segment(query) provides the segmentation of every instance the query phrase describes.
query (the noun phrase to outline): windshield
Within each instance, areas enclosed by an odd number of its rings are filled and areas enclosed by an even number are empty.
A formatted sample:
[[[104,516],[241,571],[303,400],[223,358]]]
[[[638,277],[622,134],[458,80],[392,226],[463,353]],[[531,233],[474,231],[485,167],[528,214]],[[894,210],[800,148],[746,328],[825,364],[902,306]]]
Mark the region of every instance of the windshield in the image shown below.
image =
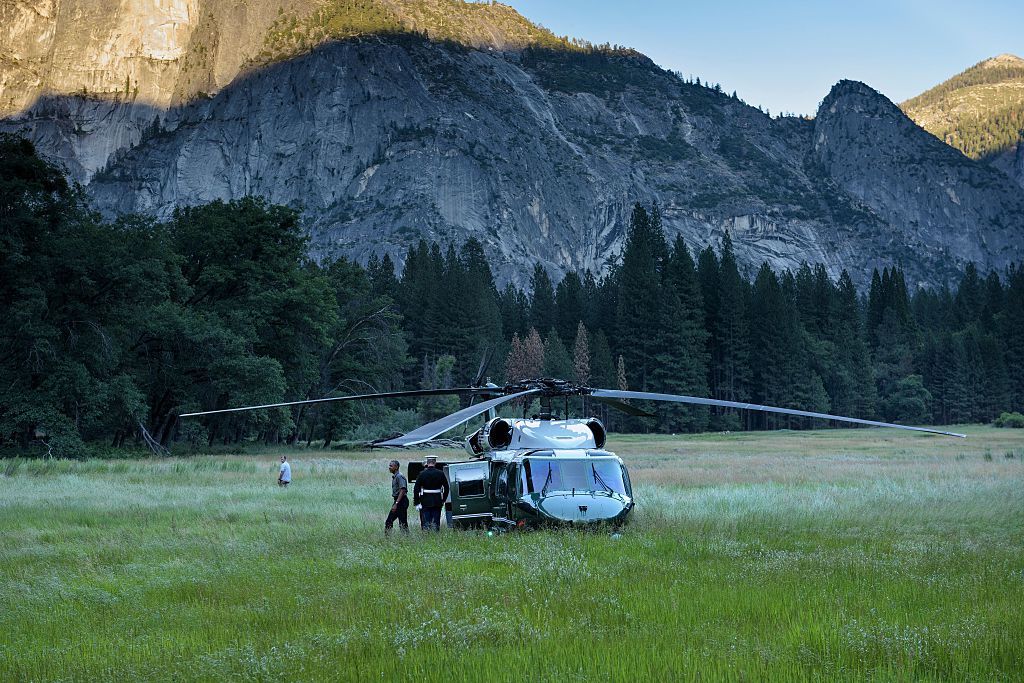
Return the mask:
[[[524,471],[529,493],[545,493],[553,491],[566,491],[574,489],[578,491],[604,491],[622,494],[627,494],[622,467],[616,460],[608,459],[597,460],[593,459],[575,460],[531,458],[524,461]]]

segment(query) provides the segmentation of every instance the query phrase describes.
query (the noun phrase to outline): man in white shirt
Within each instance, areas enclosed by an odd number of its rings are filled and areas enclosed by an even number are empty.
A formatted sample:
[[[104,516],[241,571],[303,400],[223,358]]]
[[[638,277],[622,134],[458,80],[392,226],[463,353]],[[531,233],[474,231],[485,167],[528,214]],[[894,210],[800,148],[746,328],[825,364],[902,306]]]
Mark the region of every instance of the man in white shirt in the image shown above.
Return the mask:
[[[280,462],[281,462],[278,479],[279,486],[283,487],[287,487],[291,480],[291,468],[286,456],[281,456]]]

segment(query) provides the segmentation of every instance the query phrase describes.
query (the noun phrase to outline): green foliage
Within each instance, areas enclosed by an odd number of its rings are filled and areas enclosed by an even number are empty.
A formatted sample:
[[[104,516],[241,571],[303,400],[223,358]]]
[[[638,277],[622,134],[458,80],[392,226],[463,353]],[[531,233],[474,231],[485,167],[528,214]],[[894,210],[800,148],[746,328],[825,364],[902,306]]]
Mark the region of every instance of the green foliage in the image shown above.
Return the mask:
[[[328,40],[349,38],[362,35],[400,33],[404,28],[398,16],[387,6],[374,0],[328,0],[306,17],[300,17],[294,14],[281,15],[271,26],[267,32],[262,50],[255,60],[259,63],[268,63],[303,53]]]
[[[169,291],[173,264],[165,251],[165,239],[144,221],[104,225],[88,210],[80,190],[68,186],[58,171],[40,161],[29,143],[7,135],[0,136],[0,272],[0,300],[5,301],[5,313],[0,319],[0,371],[6,387],[0,405],[0,443],[9,440],[26,449],[34,447],[49,455],[75,457],[84,453],[82,438],[93,439],[131,428],[148,417],[137,381],[126,369],[137,329]]]
[[[569,378],[573,376],[574,372],[572,356],[553,328],[544,340],[544,356],[543,374],[547,377]]]
[[[397,285],[396,301],[402,314],[410,355],[418,361],[432,362],[442,355],[452,355],[455,359],[453,377],[456,384],[463,385],[474,378],[486,349],[496,349],[503,341],[503,308],[483,246],[478,240],[470,239],[458,251],[451,245],[443,256],[439,245],[421,241],[407,253],[403,277]]]
[[[425,37],[454,46],[478,46],[496,43],[502,46],[524,47],[529,46],[550,50],[577,51],[593,49],[588,43],[554,35],[546,29],[531,23],[510,7],[497,3],[464,2],[460,0],[413,0],[395,4],[374,0],[323,0],[307,15],[282,13],[269,28],[256,63],[267,63],[289,58],[308,51],[328,41],[349,39],[375,35],[418,38]]]
[[[1011,80],[1024,79],[1024,64],[1010,64],[994,66],[982,66],[983,62],[977,64],[920,95],[905,102],[901,106],[906,109],[913,109],[941,103],[949,94],[957,90],[978,85],[995,84]]]
[[[1007,413],[1009,412],[1003,412],[993,423],[994,426],[998,428],[1016,428],[1020,429],[1024,428],[1024,414],[1017,412]],[[1012,453],[1008,456],[1012,458]]]
[[[555,305],[555,292],[549,275],[544,267],[539,263],[535,265],[530,284],[530,325],[539,331],[552,329],[555,325],[556,310]],[[566,299],[563,295],[563,304]]]
[[[643,391],[653,390],[651,374],[658,363],[658,344],[652,331],[658,323],[654,318],[662,303],[662,273],[668,250],[659,220],[653,221],[646,209],[638,203],[634,206],[622,255],[622,264],[615,274],[618,288],[615,335],[620,342],[622,355],[629,374],[628,379],[631,388]]]
[[[116,446],[137,445],[143,430],[163,446],[175,439],[235,442],[254,432],[266,440],[295,439],[303,414],[280,410],[208,419],[178,435],[177,415],[190,409],[209,409],[322,395],[337,389],[348,372],[357,373],[363,382],[394,373],[404,359],[404,347],[392,344],[397,320],[387,299],[373,296],[364,270],[338,261],[323,268],[306,261],[306,236],[294,211],[251,198],[182,209],[164,224],[133,217],[108,225],[87,211],[80,194],[37,158],[29,144],[4,137],[0,146],[0,181],[4,188],[2,280],[3,298],[14,303],[0,324],[0,336],[7,350],[0,359],[9,388],[0,401],[0,444],[13,443],[28,452],[67,457],[86,455],[101,438]]]
[[[880,399],[880,412],[887,421],[909,424],[920,424],[927,423],[930,417],[929,404],[932,396],[924,386],[921,375],[909,375],[898,380],[893,389]]]
[[[0,136],[0,296],[8,306],[0,322],[0,374],[6,382],[0,400],[0,448],[35,456],[86,457],[109,448],[142,449],[147,434],[156,444],[237,449],[247,441],[329,444],[353,435],[387,431],[392,411],[420,410],[424,419],[458,409],[457,398],[378,405],[325,404],[178,421],[181,412],[415,387],[458,387],[473,380],[487,351],[496,359],[487,374],[499,382],[549,375],[610,387],[699,395],[862,417],[915,422],[989,422],[1024,407],[1024,279],[1020,266],[983,275],[970,265],[955,290],[909,292],[899,267],[875,272],[866,298],[861,300],[846,272],[835,282],[821,265],[778,274],[765,264],[752,284],[740,273],[729,234],[694,258],[682,238],[668,246],[657,207],[634,206],[623,252],[600,280],[590,273],[569,273],[555,286],[542,264],[533,269],[529,294],[510,284],[498,292],[484,245],[473,238],[460,246],[418,243],[407,252],[400,278],[389,255],[372,257],[365,268],[344,258],[317,264],[308,259],[305,233],[295,212],[252,198],[179,209],[167,222],[133,217],[106,224],[88,210],[80,194],[18,138]],[[619,417],[590,406],[616,429],[679,431],[810,425],[807,420],[659,405],[655,423]]]
[[[1011,149],[1021,141],[1024,128],[1024,96],[1020,95],[1024,77],[1024,63],[1018,60],[999,64],[982,62],[901,105],[902,109],[912,118],[924,121],[927,131],[974,159],[989,157]]]
[[[1024,102],[1000,109],[958,119],[953,123],[935,127],[930,131],[937,137],[974,159],[984,159],[1015,148],[1021,140],[1024,129]]]
[[[422,377],[419,388],[424,389],[445,389],[453,387],[453,371],[456,359],[450,355],[441,355],[435,361],[425,358],[422,367]],[[458,398],[454,396],[433,396],[419,400],[418,411],[424,422],[433,421],[458,410]]]
[[[661,301],[654,333],[657,363],[651,374],[652,387],[660,392],[677,394],[703,396],[708,394],[708,355],[705,345],[709,336],[705,329],[703,299],[694,262],[682,237],[677,237],[665,262],[662,276]],[[701,432],[708,426],[709,410],[702,406],[681,406],[670,404],[657,405],[659,430]],[[653,221],[661,221],[655,209]]]

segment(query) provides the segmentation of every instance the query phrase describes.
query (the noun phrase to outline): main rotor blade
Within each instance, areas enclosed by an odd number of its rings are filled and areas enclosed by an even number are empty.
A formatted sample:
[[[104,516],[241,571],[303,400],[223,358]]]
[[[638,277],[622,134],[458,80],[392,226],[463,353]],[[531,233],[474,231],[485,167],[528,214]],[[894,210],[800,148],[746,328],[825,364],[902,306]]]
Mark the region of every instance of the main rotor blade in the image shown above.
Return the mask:
[[[656,415],[633,405],[614,399],[593,394],[592,397],[595,401],[609,406],[629,415],[641,417],[656,417]]]
[[[428,441],[488,410],[509,401],[539,393],[541,389],[530,389],[525,391],[489,400],[458,411],[435,421],[421,426],[402,436],[372,444],[376,446],[408,446]]]
[[[224,409],[183,414],[178,417],[192,417],[208,415],[250,411],[299,405],[308,405],[329,402],[404,397],[433,396],[472,393],[488,393],[487,388],[474,387],[463,388],[414,390],[334,397],[270,404]]]
[[[962,438],[966,438],[966,435],[921,427],[916,427],[828,414],[747,403],[727,401],[697,397],[644,392],[598,389],[594,389],[592,394],[595,398],[602,397],[661,401],[725,407],[783,414],[837,421],[931,433]]]

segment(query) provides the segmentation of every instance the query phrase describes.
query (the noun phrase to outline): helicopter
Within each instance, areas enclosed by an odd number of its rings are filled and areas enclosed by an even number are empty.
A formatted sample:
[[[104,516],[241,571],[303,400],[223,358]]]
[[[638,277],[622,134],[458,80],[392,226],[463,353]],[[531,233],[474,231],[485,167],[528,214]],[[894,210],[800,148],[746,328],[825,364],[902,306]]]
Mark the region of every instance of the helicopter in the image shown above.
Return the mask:
[[[340,401],[448,395],[470,395],[472,405],[395,437],[371,442],[371,447],[408,447],[428,444],[450,430],[483,415],[484,424],[463,440],[469,459],[439,464],[450,481],[450,525],[456,528],[479,527],[503,529],[546,526],[588,527],[602,525],[617,527],[626,523],[637,504],[625,462],[605,447],[607,432],[599,418],[562,418],[553,412],[553,400],[564,399],[567,414],[569,398],[584,397],[634,416],[653,417],[650,413],[626,401],[637,400],[712,406],[757,411],[965,438],[965,434],[780,407],[673,394],[594,388],[558,379],[540,378],[499,386],[492,384],[446,389],[429,389],[343,396],[182,414],[183,418]],[[497,416],[496,408],[517,401],[524,404],[523,418]],[[409,480],[413,482],[423,466],[419,463],[409,463]],[[540,412],[526,418],[526,406],[537,399]]]

